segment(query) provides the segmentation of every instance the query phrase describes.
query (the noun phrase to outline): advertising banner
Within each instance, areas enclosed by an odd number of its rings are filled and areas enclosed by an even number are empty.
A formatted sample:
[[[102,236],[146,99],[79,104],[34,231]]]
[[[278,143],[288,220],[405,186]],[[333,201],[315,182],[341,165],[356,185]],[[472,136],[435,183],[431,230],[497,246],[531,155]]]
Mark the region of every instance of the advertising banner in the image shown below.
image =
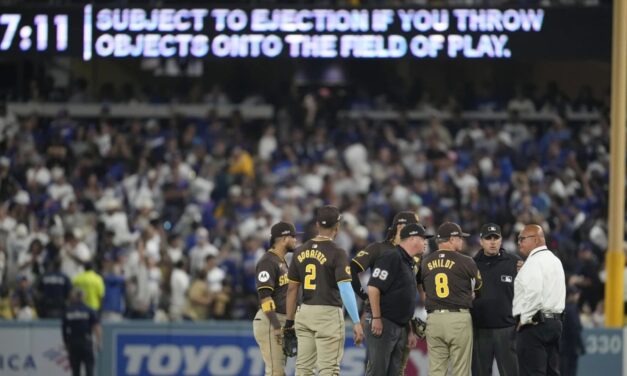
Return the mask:
[[[67,354],[64,348],[60,327],[26,327],[0,327],[0,375],[5,376],[67,376],[71,375]]]

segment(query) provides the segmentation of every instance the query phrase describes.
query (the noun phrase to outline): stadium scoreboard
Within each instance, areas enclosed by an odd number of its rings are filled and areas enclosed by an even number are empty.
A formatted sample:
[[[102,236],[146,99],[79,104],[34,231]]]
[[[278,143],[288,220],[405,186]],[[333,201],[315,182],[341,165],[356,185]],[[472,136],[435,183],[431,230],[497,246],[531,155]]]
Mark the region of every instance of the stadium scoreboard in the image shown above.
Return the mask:
[[[77,7],[0,8],[0,56],[7,57],[50,55],[79,57],[86,61],[97,59],[168,58],[221,59],[247,58],[328,59],[502,59],[561,56],[609,56],[610,11],[606,8],[576,9],[567,10],[534,8],[476,9],[455,8],[445,9],[372,8],[329,9],[315,8],[241,8],[159,7],[111,7],[89,4]]]

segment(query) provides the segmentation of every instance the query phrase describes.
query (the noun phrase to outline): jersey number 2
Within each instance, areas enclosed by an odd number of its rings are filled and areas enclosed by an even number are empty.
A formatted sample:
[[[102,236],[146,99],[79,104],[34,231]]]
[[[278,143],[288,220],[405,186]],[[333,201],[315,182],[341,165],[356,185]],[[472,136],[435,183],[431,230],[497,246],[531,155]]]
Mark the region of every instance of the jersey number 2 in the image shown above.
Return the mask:
[[[311,290],[315,290],[316,288],[315,280],[316,278],[316,266],[313,264],[308,264],[305,269],[306,275],[305,274],[304,285],[304,289]]]
[[[436,291],[436,295],[440,298],[445,298],[449,296],[448,276],[444,273],[438,273],[435,277]]]

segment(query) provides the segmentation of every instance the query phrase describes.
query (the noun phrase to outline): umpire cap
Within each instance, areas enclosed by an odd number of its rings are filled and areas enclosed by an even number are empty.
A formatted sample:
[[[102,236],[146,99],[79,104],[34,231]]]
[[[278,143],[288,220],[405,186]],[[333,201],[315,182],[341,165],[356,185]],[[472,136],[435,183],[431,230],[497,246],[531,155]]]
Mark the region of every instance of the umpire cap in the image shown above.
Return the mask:
[[[329,205],[325,205],[317,209],[316,216],[316,222],[320,224],[323,228],[330,228],[340,221],[341,215],[338,208],[334,206]]]
[[[499,225],[492,223],[487,223],[482,226],[480,232],[480,237],[483,238],[487,237],[491,235],[496,235],[501,238],[501,229]]]
[[[421,225],[416,223],[412,223],[407,225],[402,229],[400,233],[400,237],[401,239],[405,239],[414,236],[419,236],[425,239],[428,239],[433,237],[433,235],[427,235],[426,232],[425,228]]]
[[[439,227],[437,231],[437,240],[446,239],[454,236],[465,237],[469,237],[471,234],[464,233],[459,225],[455,223],[451,222],[446,222]]]

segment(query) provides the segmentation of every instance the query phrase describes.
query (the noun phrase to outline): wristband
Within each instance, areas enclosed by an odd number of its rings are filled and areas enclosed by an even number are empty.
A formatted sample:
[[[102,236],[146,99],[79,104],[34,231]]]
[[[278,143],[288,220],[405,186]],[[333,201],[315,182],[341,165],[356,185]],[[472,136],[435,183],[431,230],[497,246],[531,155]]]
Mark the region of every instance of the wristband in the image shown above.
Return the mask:
[[[290,328],[294,326],[294,320],[286,320],[285,326],[286,330],[288,328]]]
[[[370,318],[374,320],[375,319],[381,319],[381,317],[374,317]]]

